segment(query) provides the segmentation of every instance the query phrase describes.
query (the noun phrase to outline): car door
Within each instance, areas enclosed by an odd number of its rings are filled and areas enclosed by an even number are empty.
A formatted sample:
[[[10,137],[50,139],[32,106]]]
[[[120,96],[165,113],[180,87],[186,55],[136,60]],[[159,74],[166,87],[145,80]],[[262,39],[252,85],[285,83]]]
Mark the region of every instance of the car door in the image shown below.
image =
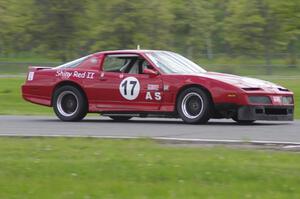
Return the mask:
[[[139,67],[139,71],[141,71],[139,63],[144,60],[139,54],[109,54],[105,56],[101,69],[99,81],[96,86],[97,98],[97,108],[102,111],[152,111],[159,110],[163,96],[162,89],[163,91],[162,79],[160,75],[156,75],[142,74],[133,72],[132,67]]]

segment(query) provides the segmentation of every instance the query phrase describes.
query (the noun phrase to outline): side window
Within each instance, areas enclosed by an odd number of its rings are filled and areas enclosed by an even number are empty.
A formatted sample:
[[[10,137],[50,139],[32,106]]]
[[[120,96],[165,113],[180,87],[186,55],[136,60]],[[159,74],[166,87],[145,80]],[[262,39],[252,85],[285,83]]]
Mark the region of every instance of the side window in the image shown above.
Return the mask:
[[[129,62],[128,59],[121,57],[111,56],[107,56],[104,61],[103,65],[103,69],[104,71],[113,72],[121,72],[123,68],[127,66]]]
[[[111,55],[107,55],[105,58],[103,65],[103,71],[112,72],[124,73],[135,74],[143,74],[143,69],[146,68],[153,68],[144,58],[136,54],[115,54]]]
[[[144,60],[144,62],[142,64],[142,71],[145,69],[149,69],[154,70],[154,68],[150,65],[148,61]]]
[[[128,71],[128,73],[133,74],[143,74],[143,71],[145,68],[152,69],[154,68],[143,58],[139,57],[136,61]]]

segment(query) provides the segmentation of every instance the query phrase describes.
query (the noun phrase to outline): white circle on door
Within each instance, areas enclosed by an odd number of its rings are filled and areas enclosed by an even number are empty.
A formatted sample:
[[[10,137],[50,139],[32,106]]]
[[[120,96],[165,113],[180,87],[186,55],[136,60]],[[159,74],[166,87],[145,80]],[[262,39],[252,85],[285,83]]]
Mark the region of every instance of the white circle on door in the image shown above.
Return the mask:
[[[123,79],[120,84],[119,86],[119,90],[121,94],[125,99],[130,100],[135,100],[138,96],[140,92],[140,84],[138,80],[134,77],[128,77],[124,79]]]

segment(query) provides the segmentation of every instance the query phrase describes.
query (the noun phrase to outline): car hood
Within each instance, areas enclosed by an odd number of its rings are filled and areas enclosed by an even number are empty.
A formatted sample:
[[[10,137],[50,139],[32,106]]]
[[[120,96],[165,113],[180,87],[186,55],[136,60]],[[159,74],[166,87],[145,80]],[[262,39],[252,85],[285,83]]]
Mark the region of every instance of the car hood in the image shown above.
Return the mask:
[[[240,88],[259,88],[264,90],[283,89],[287,91],[288,90],[282,87],[282,86],[275,84],[271,82],[266,81],[254,78],[240,76],[228,74],[212,72],[208,72],[203,75],[206,76],[208,78],[214,79],[222,82],[230,84],[236,86]]]

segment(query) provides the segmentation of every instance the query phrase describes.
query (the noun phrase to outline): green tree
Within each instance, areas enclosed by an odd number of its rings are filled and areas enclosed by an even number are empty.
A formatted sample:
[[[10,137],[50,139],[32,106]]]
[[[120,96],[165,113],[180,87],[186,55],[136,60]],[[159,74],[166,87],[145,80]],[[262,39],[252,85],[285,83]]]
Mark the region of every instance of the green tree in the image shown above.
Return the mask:
[[[267,0],[255,0],[251,1],[245,0],[230,0],[228,8],[228,15],[224,21],[224,38],[232,49],[231,51],[246,54],[263,54],[265,59],[267,72],[269,75],[271,72],[271,64],[272,54],[277,51],[283,48],[282,38],[280,32],[280,24],[271,6],[270,7],[271,3]]]
[[[213,4],[209,1],[189,0],[177,0],[173,2],[175,3],[174,12],[176,17],[174,21],[174,37],[176,42],[175,44],[179,49],[177,50],[181,51],[189,57],[194,57],[197,53],[198,57],[200,53],[205,53],[209,59],[211,58],[213,51],[213,41],[212,35],[215,28],[214,11],[212,8]]]
[[[117,0],[113,0],[108,2],[106,1],[97,3],[96,8],[93,13],[93,26],[91,30],[92,34],[92,50],[107,49],[114,49],[135,48],[139,43],[144,48],[167,48],[169,43],[172,39],[170,33],[170,27],[172,23],[172,14],[169,8],[170,4],[166,1],[154,0],[150,1],[144,0],[135,0],[129,1]],[[95,3],[91,5],[95,7]]]
[[[142,48],[163,49],[174,50],[193,58],[198,57],[204,54],[208,58],[212,58],[213,54],[222,52],[231,55],[248,55],[256,54],[264,56],[268,72],[271,73],[272,54],[280,52],[289,52],[289,57],[288,61],[291,66],[297,66],[297,56],[300,50],[300,0],[281,1],[273,0],[162,0],[129,0],[80,0],[76,1],[68,0],[0,0],[0,53],[5,56],[20,54],[24,52],[35,53],[52,56],[63,61],[96,51],[115,49],[135,48],[139,44]]]
[[[257,52],[258,49],[261,50],[263,49],[263,45],[261,41],[265,24],[265,19],[261,15],[257,7],[255,2],[250,1],[246,0],[231,0],[227,7],[227,16],[225,16],[223,26],[224,31],[223,35],[224,39],[230,46],[232,52],[241,52],[246,53]]]
[[[35,40],[38,44],[38,50],[42,51],[43,50],[49,53],[49,55],[58,58],[63,61],[65,61],[76,56],[80,53],[82,44],[81,42],[84,35],[82,32],[86,28],[85,24],[87,24],[84,19],[86,4],[85,0],[76,1],[68,0],[34,0],[35,6],[33,9],[36,15],[33,22],[31,30]]]
[[[29,51],[33,49],[31,44],[32,38],[29,30],[33,15],[29,10],[23,9],[28,8],[32,6],[32,1],[30,0],[19,1],[15,0],[0,0],[0,53],[6,55],[12,54],[16,54],[21,51]]]
[[[297,63],[297,58],[300,48],[300,11],[299,13],[300,7],[300,1],[296,0],[290,0],[288,1],[275,1],[270,4],[273,10],[274,14],[280,23],[281,25],[279,30],[278,31],[281,35],[283,41],[287,51],[289,54],[289,60],[288,60],[290,67],[295,67]]]
[[[213,42],[215,50],[215,52],[219,52],[223,53],[226,52],[230,53],[230,49],[227,42],[224,39],[224,27],[224,20],[228,14],[228,9],[229,1],[231,0],[212,0],[212,9],[214,13],[214,29],[212,39],[213,37]]]

